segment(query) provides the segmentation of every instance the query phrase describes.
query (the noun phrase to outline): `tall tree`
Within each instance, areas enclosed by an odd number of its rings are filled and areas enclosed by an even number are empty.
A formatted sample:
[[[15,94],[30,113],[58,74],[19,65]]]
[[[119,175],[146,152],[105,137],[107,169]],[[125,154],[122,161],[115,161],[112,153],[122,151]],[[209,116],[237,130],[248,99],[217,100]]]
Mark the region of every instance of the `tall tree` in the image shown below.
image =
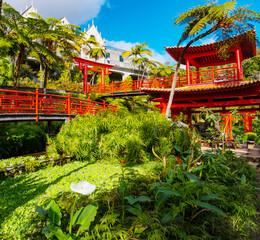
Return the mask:
[[[152,56],[152,52],[148,49],[144,48],[147,47],[147,43],[145,42],[139,45],[135,45],[135,47],[132,47],[130,51],[126,51],[122,53],[122,57],[124,58],[127,57],[131,57],[131,64],[134,66],[138,65],[139,67],[138,77],[139,79],[140,68],[142,64],[142,60],[141,60],[144,56],[145,54],[151,56]]]
[[[151,56],[152,56],[152,54],[150,50],[144,48],[147,47],[147,43],[145,43],[145,42],[140,45],[136,45],[135,47],[132,47],[130,51],[126,51],[122,53],[122,57],[135,57],[133,58],[139,57],[143,57],[144,54]]]
[[[224,40],[236,34],[240,34],[244,32],[253,28],[252,23],[256,22],[259,23],[260,21],[260,14],[252,10],[247,9],[247,7],[236,7],[237,1],[229,1],[225,3],[217,6],[217,2],[208,4],[201,6],[196,7],[182,14],[175,20],[174,25],[185,25],[184,31],[179,41],[178,46],[190,37],[193,38],[188,43],[183,50],[177,63],[176,70],[172,84],[171,91],[167,107],[166,113],[166,117],[169,117],[171,107],[174,95],[178,74],[179,69],[184,55],[187,50],[192,44],[198,40],[203,38],[213,33],[217,33],[218,39]],[[220,50],[228,50],[231,46],[227,46],[227,45]],[[231,44],[228,41],[227,44]]]
[[[98,61],[100,58],[105,57],[106,57],[107,53],[106,50],[101,47],[99,43],[94,36],[93,36],[84,42],[87,45],[89,49],[86,53],[86,55],[90,56],[90,57],[95,59],[95,61]],[[90,81],[92,85],[94,82],[95,77],[97,73],[97,72],[95,72],[92,77]]]
[[[138,76],[139,79],[139,73],[142,72],[142,74],[141,78],[143,79],[145,74],[146,73],[153,68],[157,66],[157,62],[149,59],[145,57],[135,57],[137,58],[133,58],[131,59],[131,63],[134,67],[135,66],[137,65],[139,69]]]

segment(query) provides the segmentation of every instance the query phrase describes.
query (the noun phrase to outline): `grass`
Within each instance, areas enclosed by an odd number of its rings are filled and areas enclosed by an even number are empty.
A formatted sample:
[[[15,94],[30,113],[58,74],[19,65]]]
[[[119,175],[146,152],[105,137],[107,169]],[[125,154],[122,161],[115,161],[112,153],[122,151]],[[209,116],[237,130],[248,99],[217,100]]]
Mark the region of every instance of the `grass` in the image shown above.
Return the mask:
[[[24,239],[25,233],[33,233],[40,224],[40,220],[35,210],[36,205],[47,206],[52,199],[56,199],[61,196],[63,192],[70,192],[70,183],[85,180],[97,186],[96,194],[102,190],[115,188],[118,184],[118,179],[121,172],[121,168],[119,164],[102,162],[91,164],[80,162],[74,162],[69,164],[39,170],[39,171],[21,175],[14,178],[9,177],[4,181],[0,182],[0,239],[11,239],[13,236],[16,239]],[[144,175],[152,175],[153,168],[158,167],[157,163],[146,163],[135,167],[129,167],[134,170],[135,170]]]

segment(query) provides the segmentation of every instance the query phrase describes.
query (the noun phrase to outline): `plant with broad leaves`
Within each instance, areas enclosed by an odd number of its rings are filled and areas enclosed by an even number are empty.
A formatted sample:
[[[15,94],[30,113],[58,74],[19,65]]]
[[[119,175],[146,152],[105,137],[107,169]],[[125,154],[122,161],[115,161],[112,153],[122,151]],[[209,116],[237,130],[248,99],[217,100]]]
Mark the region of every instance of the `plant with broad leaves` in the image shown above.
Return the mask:
[[[77,193],[72,209],[70,219],[69,233],[63,232],[61,227],[61,223],[62,215],[60,207],[53,201],[52,201],[48,210],[46,210],[39,206],[36,207],[36,212],[41,216],[49,219],[49,224],[45,226],[42,230],[42,232],[48,239],[54,236],[60,240],[75,240],[80,239],[79,235],[85,231],[88,231],[92,221],[94,221],[97,211],[98,207],[96,203],[89,205],[80,209],[74,214],[76,203],[79,197],[78,193],[85,195],[90,194],[95,191],[96,186],[91,184],[86,181],[81,181],[77,184],[73,183],[71,185],[71,190]],[[72,227],[79,225],[76,235],[72,231]]]

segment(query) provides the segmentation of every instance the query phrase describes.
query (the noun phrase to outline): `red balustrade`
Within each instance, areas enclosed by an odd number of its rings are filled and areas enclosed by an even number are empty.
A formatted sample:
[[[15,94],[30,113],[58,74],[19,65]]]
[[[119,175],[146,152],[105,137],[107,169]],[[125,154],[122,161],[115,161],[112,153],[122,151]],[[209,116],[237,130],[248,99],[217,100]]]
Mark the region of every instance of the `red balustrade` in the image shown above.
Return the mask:
[[[135,91],[140,91],[141,94],[141,88],[155,88],[162,89],[171,88],[173,76],[169,77],[156,77],[152,79],[142,79],[130,81],[114,82],[108,84],[102,85],[101,84],[97,85],[88,85],[88,93],[94,92],[95,93],[108,93],[113,95],[115,93],[125,93],[126,96],[128,92]],[[235,80],[239,79],[237,71],[237,67],[233,66],[233,67],[215,69],[213,68],[207,70],[191,72],[190,73],[191,84],[212,83],[216,83]],[[178,88],[188,86],[187,81],[187,76],[185,75],[183,76],[178,76],[176,86]]]
[[[110,105],[105,103],[105,100],[103,103],[92,101],[88,98],[87,100],[75,98],[70,96],[70,93],[66,96],[62,96],[46,94],[39,93],[39,89],[36,89],[36,92],[27,92],[7,90],[0,90],[0,113],[32,113],[36,114],[36,122],[39,118],[39,114],[66,114],[70,116],[73,115],[84,114],[89,113],[93,115],[105,109],[109,109],[115,112],[117,111],[117,106]]]

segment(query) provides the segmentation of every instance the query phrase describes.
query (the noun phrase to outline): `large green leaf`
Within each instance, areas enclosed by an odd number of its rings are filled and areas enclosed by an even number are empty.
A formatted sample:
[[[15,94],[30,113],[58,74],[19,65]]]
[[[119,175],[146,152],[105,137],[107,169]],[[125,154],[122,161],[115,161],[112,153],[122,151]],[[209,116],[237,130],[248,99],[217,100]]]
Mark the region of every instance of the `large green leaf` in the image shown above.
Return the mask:
[[[224,214],[224,212],[220,209],[217,207],[206,202],[202,202],[200,201],[196,202],[192,201],[192,204],[195,205],[196,205],[202,208],[208,209],[212,211],[220,214]]]
[[[92,221],[94,221],[95,217],[96,216],[98,207],[95,205],[92,204],[85,207],[83,207],[78,211],[77,211],[73,217],[73,225],[77,225],[77,224],[81,225],[80,229],[83,230],[88,230]]]
[[[59,226],[61,225],[61,221],[62,215],[61,211],[59,207],[55,202],[56,201],[52,200],[50,206],[50,208],[48,210],[48,215],[50,222],[51,225],[54,226],[56,225]]]
[[[166,194],[170,196],[174,195],[175,196],[179,196],[180,198],[181,194],[179,191],[169,188],[165,187],[161,187],[159,188],[158,189],[157,194],[162,193]]]
[[[208,200],[217,199],[221,199],[221,196],[217,194],[209,194],[201,196],[201,200],[207,201]]]
[[[44,233],[45,235],[48,239],[52,237],[54,235],[60,240],[73,240],[73,239],[69,234],[63,233],[61,229],[57,227],[49,226],[45,226],[42,231],[43,235]]]
[[[188,172],[184,171],[182,172],[189,178],[194,181],[199,182],[200,182],[200,179],[196,176]]]
[[[138,198],[134,199],[134,198],[130,196],[127,196],[123,198],[126,199],[129,203],[130,204],[132,205],[138,202],[139,202],[150,201],[148,202],[152,201],[149,197],[145,196],[139,196]]]
[[[150,224],[150,220],[148,216],[145,214],[139,209],[129,206],[128,205],[125,209],[131,213],[135,215],[141,219],[143,221],[148,224]]]

